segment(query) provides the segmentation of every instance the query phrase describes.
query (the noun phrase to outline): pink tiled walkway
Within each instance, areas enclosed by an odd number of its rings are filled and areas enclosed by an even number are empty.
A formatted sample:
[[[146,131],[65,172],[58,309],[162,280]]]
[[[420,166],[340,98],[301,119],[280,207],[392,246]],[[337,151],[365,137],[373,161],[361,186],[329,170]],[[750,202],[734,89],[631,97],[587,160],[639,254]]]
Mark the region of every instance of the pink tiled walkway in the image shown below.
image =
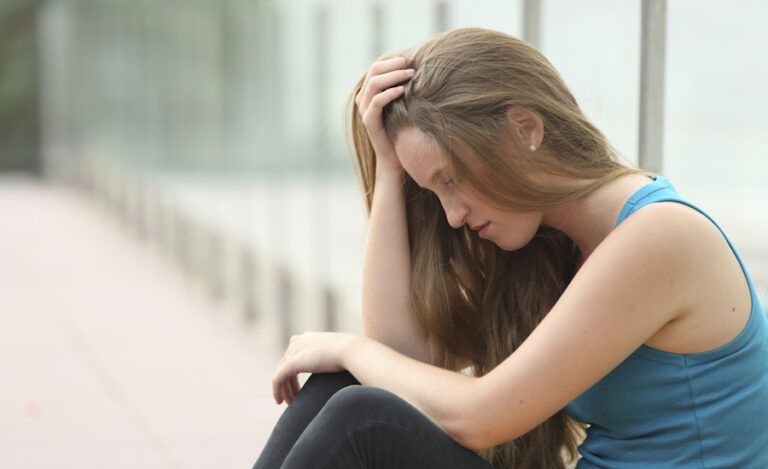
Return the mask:
[[[245,329],[184,280],[176,268],[125,230],[93,200],[73,190],[24,179],[0,178],[0,467],[8,469],[79,468],[250,468],[282,408],[271,402],[269,380],[278,356],[263,349]]]

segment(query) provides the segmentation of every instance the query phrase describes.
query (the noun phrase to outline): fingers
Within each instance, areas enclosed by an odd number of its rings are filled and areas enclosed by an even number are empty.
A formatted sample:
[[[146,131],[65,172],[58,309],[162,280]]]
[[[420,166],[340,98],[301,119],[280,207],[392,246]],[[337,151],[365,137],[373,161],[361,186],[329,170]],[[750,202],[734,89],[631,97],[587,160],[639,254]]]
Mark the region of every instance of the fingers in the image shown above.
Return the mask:
[[[362,114],[362,120],[366,127],[370,129],[374,129],[378,127],[383,108],[389,103],[404,93],[405,87],[403,86],[398,86],[393,88],[389,88],[377,94],[371,101],[365,112]]]
[[[277,375],[273,378],[272,385],[273,398],[278,405],[284,402],[289,405],[292,404],[300,389],[298,375],[292,375],[288,377]]]
[[[367,72],[363,83],[361,89],[363,92],[367,89],[370,82],[373,77],[405,68],[406,60],[404,57],[395,57],[393,58],[374,62],[369,68]]]
[[[279,391],[280,399],[278,403],[279,405],[283,401],[290,405],[294,402],[295,398],[298,393],[300,388],[298,380],[298,377],[294,375],[286,381],[281,382],[279,385]]]
[[[294,396],[292,392],[288,383],[289,382],[283,382],[281,386],[284,399],[284,401],[290,406],[293,402]]]
[[[298,377],[299,376],[295,375],[289,381],[290,385],[294,398],[299,393],[300,387]]]
[[[284,402],[290,404],[292,401],[292,394],[289,389],[286,381],[279,381],[273,379],[272,388],[273,398],[278,405]]]
[[[389,72],[379,75],[373,77],[364,84],[360,94],[358,95],[360,99],[357,104],[361,114],[366,112],[375,97],[387,90],[400,83],[404,83],[415,75],[415,69],[402,69]]]
[[[283,400],[281,383],[276,381],[273,377],[272,386],[273,400],[279,405]]]
[[[409,79],[414,75],[414,69],[403,69],[407,63],[405,57],[397,57],[385,60],[374,63],[367,72],[365,79],[360,91],[356,97],[355,101],[361,113],[365,112],[374,97],[384,90]]]
[[[281,404],[282,402],[286,401],[287,397],[283,386],[289,376],[283,368],[283,364],[284,358],[283,359],[278,367],[278,369],[272,379],[272,386],[273,398],[277,404]]]
[[[372,64],[372,66],[370,67],[366,76],[366,82],[371,76],[377,75],[405,67],[406,63],[406,58],[401,56],[400,56],[378,61]]]

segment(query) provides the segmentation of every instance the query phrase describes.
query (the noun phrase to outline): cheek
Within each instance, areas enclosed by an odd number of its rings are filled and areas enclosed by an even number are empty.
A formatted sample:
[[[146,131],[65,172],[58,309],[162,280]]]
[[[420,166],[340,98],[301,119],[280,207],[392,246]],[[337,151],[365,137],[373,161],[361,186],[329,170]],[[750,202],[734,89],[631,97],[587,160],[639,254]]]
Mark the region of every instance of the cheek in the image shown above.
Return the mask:
[[[527,214],[520,219],[519,223],[521,235],[529,241],[534,237],[538,230],[540,226],[542,221],[543,215],[538,213],[532,214]]]
[[[506,219],[506,223],[502,224],[498,239],[497,245],[504,250],[512,251],[520,249],[529,244],[536,234],[541,224],[541,215],[537,214],[531,215],[513,216]]]

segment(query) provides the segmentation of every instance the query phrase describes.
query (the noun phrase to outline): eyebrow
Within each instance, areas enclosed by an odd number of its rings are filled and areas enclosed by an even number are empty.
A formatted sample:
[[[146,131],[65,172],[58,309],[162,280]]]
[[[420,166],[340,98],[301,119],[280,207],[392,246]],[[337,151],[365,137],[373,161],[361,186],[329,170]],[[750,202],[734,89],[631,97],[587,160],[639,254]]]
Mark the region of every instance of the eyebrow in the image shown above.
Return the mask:
[[[435,182],[439,176],[443,173],[446,168],[447,167],[441,167],[434,171],[430,177],[429,180],[430,184],[431,183]],[[426,188],[417,183],[418,186],[423,189],[427,189]]]

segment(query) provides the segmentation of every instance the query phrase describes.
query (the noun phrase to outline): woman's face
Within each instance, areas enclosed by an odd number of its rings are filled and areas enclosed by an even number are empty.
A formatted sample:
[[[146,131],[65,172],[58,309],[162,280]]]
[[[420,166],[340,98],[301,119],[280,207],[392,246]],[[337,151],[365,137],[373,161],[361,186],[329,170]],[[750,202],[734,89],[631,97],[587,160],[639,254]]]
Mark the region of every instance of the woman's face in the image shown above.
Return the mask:
[[[480,195],[475,195],[459,190],[453,182],[455,177],[447,167],[445,158],[436,142],[430,137],[415,127],[407,127],[398,133],[394,146],[399,160],[404,169],[419,186],[435,193],[438,197],[445,212],[449,224],[454,228],[459,228],[465,224],[477,231],[479,236],[493,242],[502,249],[514,251],[527,245],[536,233],[543,219],[543,212],[517,212],[501,209],[489,203]]]

